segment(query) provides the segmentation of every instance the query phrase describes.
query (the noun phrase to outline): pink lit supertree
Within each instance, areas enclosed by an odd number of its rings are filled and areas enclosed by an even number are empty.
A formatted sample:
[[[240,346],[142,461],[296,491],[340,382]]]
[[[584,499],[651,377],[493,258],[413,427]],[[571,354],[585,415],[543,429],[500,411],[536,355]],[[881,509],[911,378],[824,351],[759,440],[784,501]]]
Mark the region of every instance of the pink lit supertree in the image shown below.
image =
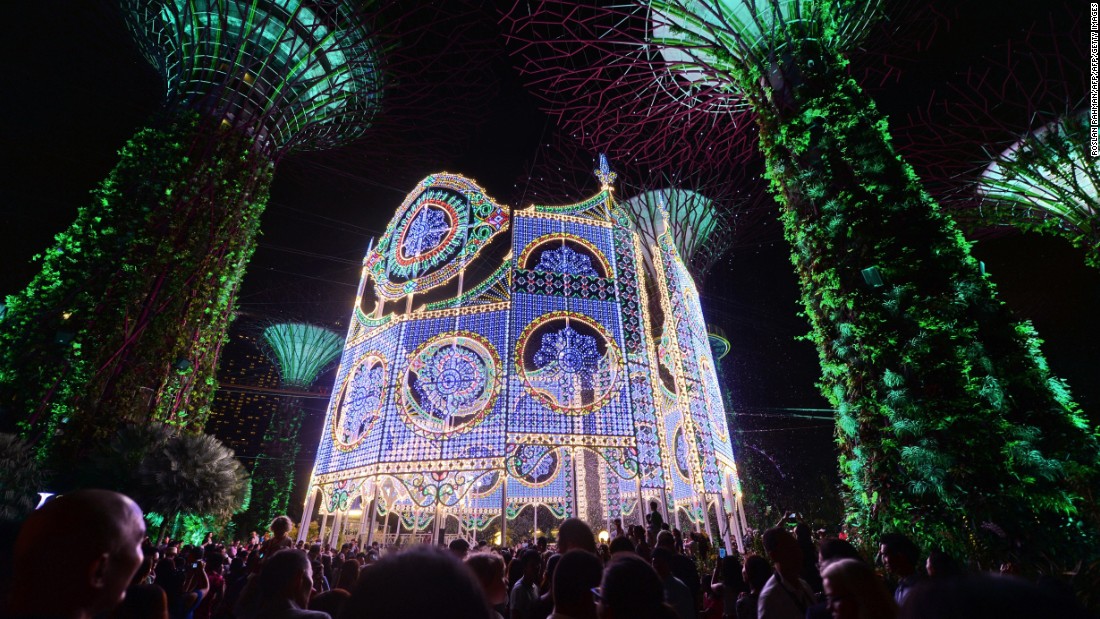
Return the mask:
[[[545,110],[556,119],[561,130],[590,150],[608,153],[618,165],[640,163],[673,169],[704,161],[714,167],[739,164],[751,157],[756,128],[748,108],[738,94],[717,84],[697,85],[671,69],[673,64],[648,42],[648,14],[644,6],[592,6],[566,2],[519,3],[502,18],[510,45],[531,90],[544,104]]]

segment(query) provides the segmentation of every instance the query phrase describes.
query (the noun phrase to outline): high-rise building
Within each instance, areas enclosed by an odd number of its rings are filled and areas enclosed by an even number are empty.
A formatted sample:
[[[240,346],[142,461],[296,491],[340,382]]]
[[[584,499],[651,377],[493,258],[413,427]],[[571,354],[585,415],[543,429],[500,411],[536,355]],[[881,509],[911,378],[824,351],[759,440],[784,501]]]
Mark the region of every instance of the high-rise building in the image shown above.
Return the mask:
[[[256,334],[239,331],[232,334],[224,352],[218,374],[219,386],[205,430],[220,439],[248,463],[260,452],[265,427],[278,408],[280,397],[267,391],[279,387],[280,376],[278,368],[262,351]]]

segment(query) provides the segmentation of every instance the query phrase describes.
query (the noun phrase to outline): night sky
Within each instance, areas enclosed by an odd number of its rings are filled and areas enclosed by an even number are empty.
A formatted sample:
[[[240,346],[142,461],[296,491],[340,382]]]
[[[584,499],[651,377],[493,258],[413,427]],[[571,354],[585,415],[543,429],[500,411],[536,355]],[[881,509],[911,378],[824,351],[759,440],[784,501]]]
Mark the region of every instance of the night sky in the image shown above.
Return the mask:
[[[481,46],[479,83],[441,84],[425,107],[453,124],[401,134],[386,126],[343,150],[282,161],[263,222],[261,243],[245,279],[240,309],[253,318],[288,312],[331,321],[334,307],[350,313],[360,263],[370,238],[380,233],[407,192],[426,174],[442,170],[468,175],[499,200],[516,200],[527,193],[523,172],[537,159],[555,156],[539,149],[555,128],[516,75],[495,29],[496,14],[487,7],[470,30]],[[162,90],[158,77],[133,47],[116,10],[107,2],[47,0],[9,3],[4,10],[8,27],[0,41],[0,116],[4,182],[0,183],[0,260],[0,294],[15,293],[37,270],[29,260],[71,222],[93,187],[115,164],[119,147],[157,110]],[[723,364],[743,430],[795,475],[833,474],[832,429],[828,421],[790,418],[793,409],[825,409],[828,405],[813,386],[819,372],[813,345],[795,339],[809,330],[798,314],[797,287],[777,224],[767,233],[739,243],[712,271],[703,297],[704,313],[727,332],[734,348]],[[1053,371],[1068,380],[1080,404],[1094,421],[1100,419],[1100,273],[1085,268],[1081,255],[1059,240],[1009,235],[981,241],[974,249],[1007,302],[1020,316],[1034,320]],[[893,125],[900,125],[959,74],[1035,24],[1058,23],[1074,10],[1088,10],[1084,2],[969,2],[938,1],[924,14],[926,35],[869,43],[875,52],[895,59],[901,76],[869,89]],[[305,450],[311,453],[316,439],[306,438]]]

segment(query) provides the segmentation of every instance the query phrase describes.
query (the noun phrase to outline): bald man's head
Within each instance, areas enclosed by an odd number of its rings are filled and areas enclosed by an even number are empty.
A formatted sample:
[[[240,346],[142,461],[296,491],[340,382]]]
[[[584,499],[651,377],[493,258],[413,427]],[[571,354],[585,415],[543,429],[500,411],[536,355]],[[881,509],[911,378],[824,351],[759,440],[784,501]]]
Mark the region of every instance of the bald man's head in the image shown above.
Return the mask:
[[[15,543],[14,560],[15,577],[8,609],[9,614],[51,616],[81,619],[112,608],[119,602],[143,558],[141,547],[145,532],[141,509],[125,495],[105,490],[83,490],[61,496],[47,503],[24,522]]]

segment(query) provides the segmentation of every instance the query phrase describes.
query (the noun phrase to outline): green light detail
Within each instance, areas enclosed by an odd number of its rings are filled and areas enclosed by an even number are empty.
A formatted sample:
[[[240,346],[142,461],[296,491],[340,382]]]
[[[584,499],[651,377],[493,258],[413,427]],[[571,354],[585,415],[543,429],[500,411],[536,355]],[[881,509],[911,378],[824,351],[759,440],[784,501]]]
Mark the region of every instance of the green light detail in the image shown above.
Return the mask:
[[[1089,118],[1086,112],[1057,120],[1026,136],[999,155],[987,168],[978,181],[977,190],[990,219],[1004,221],[1026,230],[1061,236],[1086,253],[1086,262],[1100,269],[1100,159],[1092,158],[1088,152],[1091,131]]]
[[[879,2],[791,0],[732,1],[649,1],[656,45],[666,47],[666,59],[691,82],[715,81],[723,92],[737,92],[755,114],[770,187],[775,195],[801,287],[802,301],[823,372],[819,387],[837,412],[839,463],[852,539],[870,544],[883,532],[903,531],[925,546],[938,546],[957,555],[995,559],[1000,541],[991,538],[982,523],[992,523],[1020,542],[1018,557],[1037,566],[1056,554],[1069,565],[1093,551],[1079,541],[1097,538],[1100,522],[1093,491],[1100,483],[1100,454],[1095,427],[1091,429],[1062,382],[1050,374],[1033,330],[1008,312],[970,252],[970,245],[893,147],[885,118],[849,74],[843,52],[876,14]],[[860,271],[874,264],[884,285],[868,287]],[[751,21],[744,11],[758,11]]]
[[[667,231],[671,236],[682,259],[689,264],[698,249],[705,245],[719,225],[720,220],[715,203],[704,195],[691,190],[664,188],[644,192],[626,200],[621,203],[633,216],[639,230],[647,241],[655,244],[658,237]]]
[[[272,351],[279,366],[283,385],[304,389],[311,385],[323,369],[338,358],[343,348],[343,339],[331,331],[318,326],[302,323],[280,323],[265,328],[262,335],[264,340]]]
[[[708,341],[710,345],[714,359],[718,361],[727,356],[731,349],[731,345],[728,339],[725,337],[716,333],[708,332]]]
[[[740,90],[722,67],[734,63],[759,62],[770,54],[788,51],[795,46],[793,40],[785,40],[779,24],[799,23],[801,35],[819,40],[835,50],[846,50],[860,40],[874,21],[881,7],[881,0],[823,2],[819,0],[651,0],[648,4],[651,14],[651,38],[670,70],[686,80],[689,89],[717,87],[727,91]]]
[[[379,63],[380,53],[350,2],[332,2],[307,6],[299,0],[124,0],[128,24],[148,60],[166,79],[168,100],[214,117],[254,138],[260,147],[268,150],[329,148],[360,136],[379,110],[383,83]]]

